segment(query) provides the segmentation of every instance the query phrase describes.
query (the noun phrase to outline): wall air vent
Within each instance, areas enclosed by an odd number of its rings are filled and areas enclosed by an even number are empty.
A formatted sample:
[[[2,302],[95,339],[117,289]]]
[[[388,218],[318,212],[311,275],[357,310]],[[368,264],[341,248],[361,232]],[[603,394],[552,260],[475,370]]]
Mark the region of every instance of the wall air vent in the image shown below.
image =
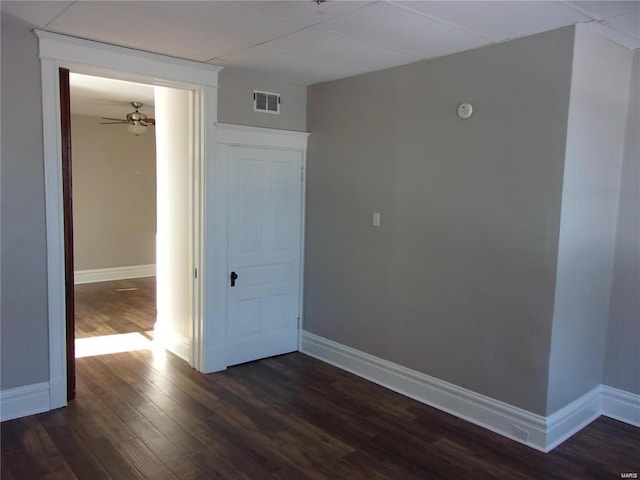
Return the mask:
[[[260,91],[254,90],[253,95],[253,110],[256,112],[260,112],[276,114],[280,114],[280,105],[281,103],[280,94],[269,92]]]

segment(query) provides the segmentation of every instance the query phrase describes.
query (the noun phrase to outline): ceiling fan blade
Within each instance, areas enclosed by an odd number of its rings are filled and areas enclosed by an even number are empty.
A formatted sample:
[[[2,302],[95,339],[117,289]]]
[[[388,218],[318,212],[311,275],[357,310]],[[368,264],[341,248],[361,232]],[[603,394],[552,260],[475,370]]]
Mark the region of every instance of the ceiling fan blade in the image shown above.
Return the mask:
[[[102,125],[117,124],[125,124],[128,122],[122,121],[119,121],[115,122],[103,122],[99,123]]]
[[[106,120],[117,121],[126,123],[126,119],[121,119],[105,117],[101,117],[101,119]]]
[[[148,119],[145,119],[141,122],[147,125],[155,126],[155,119],[151,118],[146,118]]]

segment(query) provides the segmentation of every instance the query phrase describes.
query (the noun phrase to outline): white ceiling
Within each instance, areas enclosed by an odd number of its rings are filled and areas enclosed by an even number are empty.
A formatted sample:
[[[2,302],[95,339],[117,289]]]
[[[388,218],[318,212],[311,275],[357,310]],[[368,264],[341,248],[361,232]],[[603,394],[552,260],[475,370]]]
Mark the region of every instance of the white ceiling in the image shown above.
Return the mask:
[[[92,76],[70,73],[71,113],[78,115],[84,115],[98,117],[107,117],[119,119],[124,119],[127,114],[135,110],[129,103],[137,100],[145,105],[138,110],[153,119],[154,113],[154,86]]]
[[[289,82],[307,85],[427,59],[581,22],[588,22],[604,35],[630,48],[640,48],[640,1],[365,1],[329,0],[318,5],[312,0],[271,1],[93,1],[77,0],[73,1],[1,1],[2,11],[45,30],[242,70],[269,74]]]

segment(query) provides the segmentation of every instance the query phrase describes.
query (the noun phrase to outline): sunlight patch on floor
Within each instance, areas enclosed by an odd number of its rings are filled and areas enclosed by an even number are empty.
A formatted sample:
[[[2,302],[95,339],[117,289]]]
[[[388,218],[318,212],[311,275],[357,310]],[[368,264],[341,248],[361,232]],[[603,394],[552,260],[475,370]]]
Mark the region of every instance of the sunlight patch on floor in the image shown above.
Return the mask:
[[[144,350],[157,350],[157,345],[142,334],[137,332],[131,332],[133,333],[119,334],[82,338],[75,339],[75,357],[80,358],[101,355]]]

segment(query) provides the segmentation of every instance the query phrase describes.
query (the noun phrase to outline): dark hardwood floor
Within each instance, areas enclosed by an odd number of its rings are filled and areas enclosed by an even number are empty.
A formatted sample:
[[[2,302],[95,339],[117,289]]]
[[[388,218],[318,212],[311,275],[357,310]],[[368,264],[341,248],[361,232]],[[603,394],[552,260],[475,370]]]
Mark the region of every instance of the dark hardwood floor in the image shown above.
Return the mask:
[[[9,479],[230,479],[458,479],[618,479],[622,472],[640,472],[640,429],[602,417],[549,454],[543,454],[383,388],[300,353],[291,354],[232,367],[221,373],[201,375],[171,353],[139,351],[77,359],[77,398],[65,408],[1,424],[1,479]],[[91,303],[78,308],[79,315],[100,311],[102,301],[109,305],[109,331],[121,329],[117,317],[131,316],[136,307],[150,313],[151,309],[133,291],[150,300],[146,289],[131,290],[120,315],[111,300],[117,296],[112,292],[101,293],[95,284],[88,295],[77,295],[77,299]],[[105,328],[85,325],[85,333],[92,334]],[[148,320],[139,319],[141,329],[149,328]]]

